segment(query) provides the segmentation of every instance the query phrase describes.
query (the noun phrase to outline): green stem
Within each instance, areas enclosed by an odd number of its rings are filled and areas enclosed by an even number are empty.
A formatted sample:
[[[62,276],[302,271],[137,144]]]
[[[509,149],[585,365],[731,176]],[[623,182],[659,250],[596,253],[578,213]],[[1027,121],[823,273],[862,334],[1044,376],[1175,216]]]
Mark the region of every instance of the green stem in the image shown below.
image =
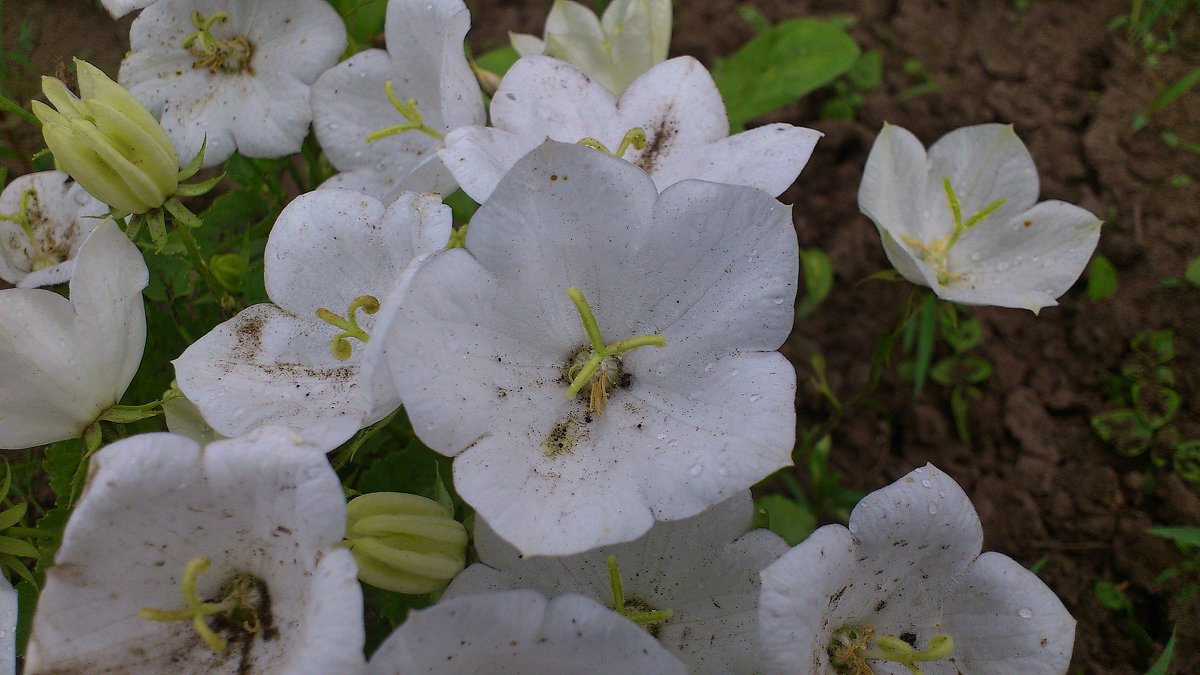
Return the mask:
[[[226,294],[200,252],[198,244],[187,225],[179,225],[176,229],[185,246],[190,261],[193,267],[197,271],[212,294],[218,300]]]

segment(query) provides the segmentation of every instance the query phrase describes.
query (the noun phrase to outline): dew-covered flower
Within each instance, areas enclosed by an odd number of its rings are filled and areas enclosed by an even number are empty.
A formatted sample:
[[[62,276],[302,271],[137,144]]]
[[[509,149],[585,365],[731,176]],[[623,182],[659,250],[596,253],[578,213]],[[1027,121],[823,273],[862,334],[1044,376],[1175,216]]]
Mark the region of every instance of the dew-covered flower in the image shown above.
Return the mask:
[[[20,288],[31,288],[55,285],[69,281],[80,246],[110,209],[94,198],[67,174],[59,171],[46,171],[21,176],[11,182],[0,195],[0,278]]]
[[[341,171],[324,186],[353,188],[389,202],[400,191],[449,193],[455,189],[455,182],[436,155],[446,133],[458,127],[483,124],[485,115],[480,88],[467,61],[463,43],[471,22],[469,13],[462,0],[390,0],[384,24],[387,50],[371,49],[360,53],[324,73],[313,86],[314,125],[318,140],[332,163]]]
[[[605,10],[601,18],[583,4],[569,0],[555,0],[545,24],[544,41],[528,34],[510,34],[512,45],[522,56],[545,55],[571,63],[581,69],[618,97],[640,75],[667,58],[672,22],[672,3],[668,0],[614,0]]]
[[[117,404],[140,364],[146,337],[145,315],[141,292],[148,282],[148,271],[141,253],[112,220],[99,223],[80,247],[70,285],[70,300],[45,289],[11,289],[0,291],[0,395],[0,448],[23,448],[82,436],[106,410]]]
[[[868,158],[858,197],[860,210],[874,222],[880,233],[887,256],[898,272],[911,282],[930,287],[941,298],[955,302],[1039,310],[1056,302],[1080,276],[1098,242],[1101,221],[1084,209],[1054,199],[1035,204],[1040,186],[1032,158],[1010,125],[985,124],[955,129],[932,145],[927,153],[913,134],[900,127],[885,124]]]
[[[460,128],[447,136],[447,148],[438,153],[464,190],[477,201],[484,202],[507,171],[523,156],[548,139],[589,145],[625,159],[648,171],[660,190],[687,178],[755,187],[777,196],[789,187],[808,160],[821,133],[779,122],[730,136],[724,103],[707,69],[692,57],[679,57],[657,65],[636,80],[618,99],[579,69],[561,61],[545,57],[520,58],[506,74],[490,108],[492,126]]]
[[[369,675],[398,675],[422,672],[503,673],[686,673],[685,667],[640,627],[592,600],[578,595],[563,595],[550,600],[533,590],[520,590],[448,599],[427,609],[411,611],[403,624],[378,648],[367,667]]]
[[[455,488],[499,534],[527,555],[565,555],[641,537],[657,520],[676,520],[695,515],[788,464],[794,441],[795,370],[776,350],[791,331],[797,271],[797,240],[788,208],[758,189],[686,180],[659,194],[651,178],[636,166],[582,145],[548,142],[517,163],[472,220],[464,246],[433,255],[417,270],[388,337],[391,372],[416,432],[429,447],[454,459]]]
[[[90,63],[75,58],[79,89],[78,98],[59,80],[48,77],[42,78],[42,90],[54,108],[37,101],[31,102],[32,111],[42,123],[43,135],[59,169],[69,174],[97,199],[119,210],[134,214],[140,214],[163,205],[176,192],[178,185],[178,157],[165,132],[139,100]]]
[[[236,150],[249,157],[279,157],[298,151],[311,123],[310,87],[320,74],[335,64],[347,44],[345,26],[337,12],[324,0],[159,0],[136,17],[131,29],[131,50],[121,65],[119,80],[158,118],[180,157],[189,162],[205,147],[203,167],[221,164]]]
[[[784,540],[767,530],[750,530],[755,509],[749,492],[745,491],[692,518],[657,524],[640,539],[567,557],[523,557],[480,519],[476,519],[474,545],[481,562],[468,567],[450,585],[444,598],[499,590],[532,589],[552,597],[566,593],[577,593],[613,607],[616,595],[621,594],[624,615],[643,626],[695,672],[752,673],[763,667],[758,635],[759,572],[788,549]]]
[[[195,342],[175,362],[178,385],[214,429],[227,436],[238,436],[264,423],[285,426],[330,450],[365,426],[383,418],[398,407],[399,399],[385,366],[376,367],[385,343],[379,334],[386,331],[394,309],[388,304],[410,263],[419,256],[444,248],[451,232],[451,215],[437,195],[405,193],[388,208],[371,196],[343,189],[328,189],[301,195],[284,209],[274,225],[265,250],[265,285],[273,304],[252,305]]]
[[[1075,622],[1055,595],[1037,576],[1006,556],[991,552],[981,554],[982,528],[970,500],[952,478],[928,464],[891,485],[866,496],[853,510],[848,526],[826,525],[763,572],[760,624],[771,673],[910,673],[914,667],[927,675],[954,675],[958,673],[1065,673],[1073,647]]]
[[[26,673],[104,672],[353,673],[361,671],[363,641],[362,598],[351,553],[337,546],[345,525],[345,505],[341,484],[322,451],[283,429],[265,428],[245,437],[202,446],[174,434],[146,434],[116,442],[93,455],[84,492],[72,513],[37,606],[26,656]]]

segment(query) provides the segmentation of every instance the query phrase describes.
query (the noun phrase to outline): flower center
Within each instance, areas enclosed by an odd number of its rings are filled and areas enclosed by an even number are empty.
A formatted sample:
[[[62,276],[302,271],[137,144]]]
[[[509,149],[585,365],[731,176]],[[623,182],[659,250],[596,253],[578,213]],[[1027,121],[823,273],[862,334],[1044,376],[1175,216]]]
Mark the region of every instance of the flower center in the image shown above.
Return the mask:
[[[202,602],[196,594],[196,578],[210,567],[212,561],[206,556],[198,556],[189,562],[185,569],[181,585],[181,594],[186,609],[178,610],[167,610],[152,608],[139,609],[139,617],[145,620],[165,622],[190,619],[196,632],[207,645],[216,652],[223,653],[227,646],[227,640],[216,633],[205,617],[213,616],[220,623],[239,630],[246,635],[253,635],[263,631],[270,616],[265,616],[269,602],[264,583],[248,575],[237,575],[225,585],[222,598],[214,602]]]
[[[372,295],[364,295],[353,299],[349,305],[346,317],[340,316],[325,308],[318,308],[315,313],[318,318],[342,330],[331,338],[330,344],[333,356],[340,361],[348,360],[352,354],[353,347],[348,339],[353,338],[365,343],[369,341],[370,336],[358,323],[356,312],[360,309],[369,315],[373,315],[380,310],[380,301]]]
[[[876,629],[869,625],[863,627],[848,625],[839,629],[832,634],[827,650],[833,670],[840,675],[872,675],[873,671],[867,661],[888,661],[898,663],[909,669],[912,675],[922,675],[923,671],[919,668],[918,663],[942,660],[950,656],[954,648],[953,638],[947,634],[939,634],[932,637],[924,649],[916,650],[917,637],[909,632],[898,636],[888,634],[876,636]]]
[[[612,609],[655,636],[662,624],[673,617],[673,610],[669,609],[657,610],[644,601],[638,599],[626,598],[616,556],[611,554],[606,560],[613,599]]]
[[[954,273],[949,270],[948,259],[949,253],[963,233],[981,223],[1007,201],[1004,197],[987,205],[964,221],[959,201],[948,177],[943,179],[943,186],[954,221],[953,231],[949,235],[937,238],[927,243],[918,240],[906,234],[901,234],[901,240],[912,249],[917,257],[934,268],[938,284],[945,287],[951,282],[962,277],[963,273]]]
[[[602,413],[607,401],[608,388],[619,385],[624,374],[619,355],[642,346],[666,347],[666,338],[658,334],[632,338],[605,345],[596,319],[580,288],[572,287],[566,291],[580,315],[581,322],[590,344],[583,347],[568,366],[567,377],[570,382],[567,391],[568,398],[575,398],[581,395],[583,388],[590,384],[589,410],[598,414]]]
[[[444,139],[444,133],[425,124],[416,99],[412,98],[402,101],[398,97],[394,91],[392,81],[385,81],[385,91],[389,100],[397,111],[405,118],[406,122],[376,130],[366,135],[365,139],[368,143],[409,131],[419,131],[439,141]]]
[[[647,140],[645,130],[639,127],[635,127],[629,130],[622,139],[615,152],[608,149],[603,143],[596,139],[591,137],[587,137],[577,141],[577,144],[588,146],[600,151],[618,158],[622,157],[629,148],[632,147],[637,150],[643,149]]]
[[[252,46],[245,37],[239,36],[229,39],[218,39],[211,32],[212,26],[218,23],[225,23],[230,19],[226,12],[217,12],[206,18],[200,11],[193,11],[191,16],[193,24],[197,30],[184,38],[181,46],[198,59],[192,64],[194,68],[205,68],[214,74],[218,72],[237,73],[248,69],[253,74],[250,64],[253,54]]]

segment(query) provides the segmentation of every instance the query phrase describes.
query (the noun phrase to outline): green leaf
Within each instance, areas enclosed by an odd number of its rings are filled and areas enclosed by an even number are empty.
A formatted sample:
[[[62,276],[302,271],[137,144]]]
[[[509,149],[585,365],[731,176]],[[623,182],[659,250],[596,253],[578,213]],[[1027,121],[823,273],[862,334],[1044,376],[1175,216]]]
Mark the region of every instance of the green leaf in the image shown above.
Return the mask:
[[[408,595],[387,591],[363,584],[363,594],[366,635],[364,649],[366,656],[370,657],[375,650],[406,618],[410,610],[427,607],[431,602],[429,595]]]
[[[804,282],[804,296],[796,309],[797,318],[802,318],[809,315],[816,310],[829,294],[832,288],[834,277],[832,264],[830,259],[824,251],[818,248],[800,249],[800,257],[801,269]]]
[[[1097,581],[1094,586],[1094,592],[1101,605],[1110,610],[1115,611],[1122,611],[1130,606],[1129,601],[1123,590],[1111,582],[1103,581]]]
[[[1173,628],[1171,636],[1164,648],[1162,653],[1147,672],[1146,675],[1166,675],[1173,656],[1176,638],[1177,627]]]
[[[1197,67],[1163,90],[1154,100],[1145,112],[1135,117],[1132,126],[1133,131],[1139,131],[1149,124],[1147,119],[1185,93],[1200,82],[1200,67]]]
[[[1134,410],[1126,409],[1118,409],[1093,416],[1090,421],[1092,428],[1101,439],[1112,446],[1117,453],[1126,457],[1133,457],[1144,453],[1153,438],[1153,430],[1144,424]]]
[[[10,537],[0,536],[0,554],[5,554],[22,557],[36,558],[39,554],[38,549],[27,542],[16,539]]]
[[[1194,483],[1200,483],[1200,439],[1181,442],[1176,445],[1173,460],[1174,471],[1182,478]]]
[[[462,190],[460,189],[444,197],[443,202],[451,208],[454,223],[460,225],[468,223],[479,208],[480,205],[476,202]]]
[[[1165,364],[1175,357],[1174,335],[1170,329],[1156,331],[1147,331],[1140,333],[1131,340],[1130,345],[1134,352],[1159,364]]]
[[[966,356],[956,356],[943,359],[933,366],[929,373],[930,378],[944,386],[956,386],[972,384],[979,384],[990,378],[994,371],[992,364],[983,357],[970,355]]]
[[[768,31],[771,27],[770,22],[762,12],[756,8],[748,5],[740,5],[737,9],[739,16],[750,25],[757,35]]]
[[[1088,299],[1095,302],[1106,299],[1114,295],[1117,290],[1117,276],[1116,269],[1106,257],[1100,254],[1096,254],[1089,265],[1087,275],[1087,285],[1086,294]]]
[[[937,301],[936,296],[931,294],[926,296],[914,318],[916,322],[916,358],[914,364],[913,378],[914,386],[914,397],[919,396],[924,386],[931,363],[936,339]]]
[[[731,131],[741,131],[748,121],[788,104],[834,80],[848,70],[859,56],[859,48],[846,32],[827,21],[811,19],[793,19],[779,24],[754,38],[727,60],[716,65],[713,75],[727,107]]]
[[[957,355],[970,350],[977,346],[981,340],[982,330],[980,322],[965,309],[951,304],[944,304],[939,313],[939,323],[942,336],[955,352]]]
[[[520,54],[511,46],[507,46],[489,51],[478,57],[475,61],[476,66],[482,69],[503,77],[515,62],[520,58]]]
[[[0,513],[0,530],[4,530],[17,524],[23,519],[28,508],[28,503],[19,503]]]
[[[872,89],[880,85],[883,75],[883,63],[881,53],[875,50],[871,50],[861,54],[848,71],[847,76],[852,85],[862,91]]]
[[[386,13],[387,0],[332,0],[332,4],[345,21],[348,35],[355,43],[365,43],[383,32]]]
[[[1156,536],[1169,539],[1178,543],[1200,548],[1200,527],[1186,526],[1171,526],[1165,527],[1150,528],[1145,531]]]
[[[85,452],[84,443],[79,439],[71,439],[53,444],[45,451],[44,467],[48,475],[50,486],[60,500],[64,500],[70,493],[72,480]]]
[[[757,507],[767,513],[768,529],[782,537],[789,546],[795,546],[805,540],[817,526],[816,516],[812,513],[784,495],[776,494],[770,494],[756,500]]]
[[[1185,278],[1188,283],[1196,287],[1200,287],[1200,258],[1196,258],[1189,263],[1185,272]]]
[[[1176,391],[1168,387],[1164,387],[1151,383],[1143,383],[1139,382],[1132,387],[1131,393],[1134,409],[1142,422],[1152,429],[1159,429],[1173,419],[1181,404],[1181,397]]]

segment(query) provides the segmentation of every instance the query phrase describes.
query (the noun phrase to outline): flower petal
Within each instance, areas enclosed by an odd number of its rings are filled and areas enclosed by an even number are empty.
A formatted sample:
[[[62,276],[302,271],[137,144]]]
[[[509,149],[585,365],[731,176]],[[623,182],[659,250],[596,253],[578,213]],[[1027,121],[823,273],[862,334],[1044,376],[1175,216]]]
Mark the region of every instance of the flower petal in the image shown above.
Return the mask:
[[[1037,170],[1027,149],[1017,136],[1012,125],[996,124],[982,124],[954,129],[929,147],[928,181],[925,188],[925,216],[944,224],[945,230],[937,235],[950,233],[952,221],[943,183],[943,179],[949,179],[959,201],[963,219],[967,218],[999,199],[1006,200],[988,219],[1005,222],[1031,207],[1037,199],[1039,188]]]
[[[885,124],[872,147],[866,163],[858,194],[859,209],[872,220],[881,233],[887,232],[897,240],[906,235],[921,241],[943,234],[944,226],[933,222],[930,214],[923,213],[912,205],[925,193],[928,181],[928,159],[921,143],[912,133],[901,127]],[[920,283],[902,271],[905,277],[916,283]],[[942,189],[939,181],[937,188]]]

